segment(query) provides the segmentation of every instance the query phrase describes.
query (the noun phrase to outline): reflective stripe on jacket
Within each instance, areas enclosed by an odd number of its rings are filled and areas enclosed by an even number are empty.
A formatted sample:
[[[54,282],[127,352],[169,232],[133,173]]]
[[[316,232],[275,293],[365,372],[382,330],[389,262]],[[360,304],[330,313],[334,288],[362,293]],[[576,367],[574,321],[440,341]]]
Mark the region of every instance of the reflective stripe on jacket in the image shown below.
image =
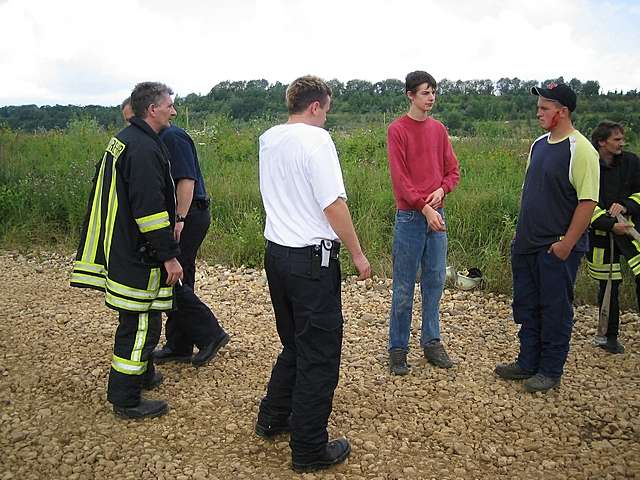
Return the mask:
[[[179,247],[172,234],[175,217],[175,190],[170,174],[169,154],[156,134],[144,121],[134,117],[130,125],[110,140],[101,161],[97,165],[79,246],[71,277],[71,286],[96,289],[105,292],[105,303],[112,308],[131,312],[168,311],[173,307],[172,288],[166,284],[166,273],[163,266],[164,261],[179,255]]]

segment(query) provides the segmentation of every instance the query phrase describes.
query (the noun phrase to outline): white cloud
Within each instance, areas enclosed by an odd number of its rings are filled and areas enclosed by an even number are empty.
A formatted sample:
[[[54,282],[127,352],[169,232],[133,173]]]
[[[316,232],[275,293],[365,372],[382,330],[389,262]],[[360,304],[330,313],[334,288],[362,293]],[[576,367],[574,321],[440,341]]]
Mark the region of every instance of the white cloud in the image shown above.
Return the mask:
[[[640,34],[635,26],[640,22],[640,8],[635,2],[615,1],[594,3],[590,0],[486,1],[453,0],[445,4],[434,0],[351,0],[327,0],[315,3],[309,0],[184,0],[176,6],[175,0],[58,0],[7,0],[0,5],[0,104],[39,103],[118,104],[138,80],[161,80],[172,86],[179,94],[206,93],[219,81],[261,79],[286,82],[307,72],[344,81],[357,78],[373,81],[403,77],[410,69],[427,69],[437,78],[460,79],[514,77],[542,80],[563,75],[565,79],[598,80],[605,89],[640,89]]]

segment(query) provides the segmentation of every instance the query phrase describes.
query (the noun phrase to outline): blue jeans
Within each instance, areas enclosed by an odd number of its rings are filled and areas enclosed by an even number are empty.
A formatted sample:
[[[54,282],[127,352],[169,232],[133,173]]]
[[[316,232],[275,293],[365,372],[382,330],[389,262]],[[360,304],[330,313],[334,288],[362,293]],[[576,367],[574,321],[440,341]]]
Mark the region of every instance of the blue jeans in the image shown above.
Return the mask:
[[[422,303],[422,320],[420,344],[423,349],[429,342],[440,339],[439,314],[439,306],[445,282],[447,246],[447,233],[431,231],[423,214],[416,210],[397,210],[392,253],[393,263],[393,290],[389,329],[389,349],[400,349],[408,351],[415,283],[419,266],[421,271],[420,279]],[[444,217],[444,210],[438,209],[439,213]]]
[[[540,373],[548,377],[560,377],[568,355],[573,324],[573,310],[572,306],[576,276],[583,253],[573,251],[564,262],[545,249],[531,254],[520,254],[512,252],[513,296],[513,313],[514,321],[521,325],[519,333],[520,347],[517,363],[523,369],[535,373]]]

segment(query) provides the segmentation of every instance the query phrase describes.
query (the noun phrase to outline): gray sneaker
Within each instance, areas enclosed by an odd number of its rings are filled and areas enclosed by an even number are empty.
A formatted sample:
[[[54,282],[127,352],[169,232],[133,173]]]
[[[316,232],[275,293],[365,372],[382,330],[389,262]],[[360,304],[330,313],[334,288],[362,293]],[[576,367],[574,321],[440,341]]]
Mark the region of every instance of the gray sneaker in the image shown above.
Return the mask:
[[[545,392],[560,385],[560,377],[555,378],[553,377],[548,377],[539,373],[524,381],[524,390],[529,393],[540,392]]]
[[[526,370],[522,369],[516,361],[515,362],[498,364],[494,370],[495,374],[500,377],[507,380],[516,380],[527,379],[533,376],[536,373]]]
[[[425,358],[432,364],[440,368],[451,368],[454,364],[449,357],[441,341],[439,341],[428,343],[423,349]]]
[[[391,373],[395,375],[405,375],[409,372],[409,368],[407,362],[407,352],[400,348],[396,348],[389,351],[389,364]]]

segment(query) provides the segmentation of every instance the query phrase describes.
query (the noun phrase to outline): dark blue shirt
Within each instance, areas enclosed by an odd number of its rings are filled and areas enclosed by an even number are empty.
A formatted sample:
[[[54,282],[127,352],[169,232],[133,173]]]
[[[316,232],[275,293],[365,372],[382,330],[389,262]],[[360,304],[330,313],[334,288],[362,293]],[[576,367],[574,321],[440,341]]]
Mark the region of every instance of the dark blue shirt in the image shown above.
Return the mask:
[[[173,178],[176,183],[181,179],[190,179],[195,180],[194,193],[194,200],[206,200],[208,197],[198,161],[197,152],[194,142],[188,134],[181,128],[172,125],[160,132],[159,136],[168,149],[171,156],[171,173]]]
[[[575,130],[567,137],[557,142],[549,142],[549,133],[537,139],[532,145],[522,193],[520,210],[513,247],[515,253],[527,254],[539,251],[562,239],[568,229],[579,200],[598,200],[599,174],[598,154],[585,137]],[[574,252],[588,252],[588,238],[586,231],[575,245]]]

